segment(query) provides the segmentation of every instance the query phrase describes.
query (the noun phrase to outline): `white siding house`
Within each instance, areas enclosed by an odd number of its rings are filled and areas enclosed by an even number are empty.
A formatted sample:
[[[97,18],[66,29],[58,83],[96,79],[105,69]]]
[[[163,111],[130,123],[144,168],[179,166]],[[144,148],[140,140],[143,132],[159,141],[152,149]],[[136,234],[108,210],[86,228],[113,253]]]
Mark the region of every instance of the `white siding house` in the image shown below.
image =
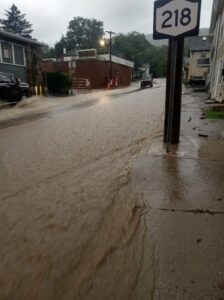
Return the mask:
[[[213,99],[219,102],[224,102],[224,0],[213,0],[213,7],[211,21],[210,30],[210,34],[212,38],[211,62],[210,73],[209,75],[211,99]]]

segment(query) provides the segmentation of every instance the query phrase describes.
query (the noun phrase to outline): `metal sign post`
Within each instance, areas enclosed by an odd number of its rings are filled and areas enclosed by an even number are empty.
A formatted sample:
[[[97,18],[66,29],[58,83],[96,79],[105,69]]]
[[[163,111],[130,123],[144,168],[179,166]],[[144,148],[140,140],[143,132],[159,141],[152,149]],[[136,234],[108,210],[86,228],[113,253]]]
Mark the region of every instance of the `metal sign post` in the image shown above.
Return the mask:
[[[164,135],[164,140],[167,144],[167,152],[169,152],[170,144],[179,143],[180,124],[181,104],[181,76],[183,57],[183,37],[198,35],[199,31],[200,18],[201,4],[201,0],[157,0],[154,4],[154,26],[153,35],[154,39],[164,39],[169,38],[169,46],[168,69],[167,82],[166,105]]]
[[[175,80],[176,70],[177,64],[176,66],[177,48],[178,44],[177,43],[177,39],[173,39],[169,42],[171,42],[171,58],[170,75],[169,90],[169,95],[168,95],[170,102],[169,100],[168,113],[167,133],[166,142],[167,140],[167,152],[169,152],[169,147],[172,139],[173,123],[174,104],[175,98],[174,100],[175,92]]]
[[[182,81],[183,61],[184,39],[182,38],[178,38],[177,41],[177,45],[176,68],[175,82],[174,95],[174,99],[173,112],[172,127],[171,144],[177,144],[179,143],[180,133],[181,106],[182,88]],[[164,130],[164,143],[168,142],[167,141],[168,119],[169,114],[170,96],[170,85],[168,84],[170,81],[171,61],[171,57],[172,39],[170,39],[169,42],[168,54],[167,73],[167,77],[166,98],[165,107]]]

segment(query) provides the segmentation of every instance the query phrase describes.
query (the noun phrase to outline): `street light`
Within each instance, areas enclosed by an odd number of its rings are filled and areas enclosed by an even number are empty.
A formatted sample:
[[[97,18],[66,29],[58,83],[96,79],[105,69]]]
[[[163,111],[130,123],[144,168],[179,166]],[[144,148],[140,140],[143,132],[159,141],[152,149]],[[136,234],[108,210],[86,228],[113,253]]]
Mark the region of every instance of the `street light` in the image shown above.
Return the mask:
[[[99,42],[100,46],[103,47],[105,46],[105,41],[102,37]]]

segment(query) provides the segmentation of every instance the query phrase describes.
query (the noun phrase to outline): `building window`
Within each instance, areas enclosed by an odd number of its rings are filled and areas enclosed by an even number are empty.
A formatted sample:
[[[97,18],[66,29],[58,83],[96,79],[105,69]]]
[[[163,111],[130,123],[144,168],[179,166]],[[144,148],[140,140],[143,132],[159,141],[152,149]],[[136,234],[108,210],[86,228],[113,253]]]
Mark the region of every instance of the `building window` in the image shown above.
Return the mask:
[[[2,48],[2,58],[3,62],[8,63],[13,63],[12,45],[4,42],[2,44],[1,42]]]
[[[200,58],[202,59],[198,59],[197,62],[198,65],[209,65],[210,63],[210,59],[208,58]]]
[[[0,42],[0,62],[1,62],[9,64],[14,64],[18,65],[25,66],[25,60],[24,47],[19,45],[14,44],[5,42],[1,41],[3,42]]]
[[[24,55],[23,48],[22,46],[14,45],[14,52],[15,64],[22,65],[24,65]]]

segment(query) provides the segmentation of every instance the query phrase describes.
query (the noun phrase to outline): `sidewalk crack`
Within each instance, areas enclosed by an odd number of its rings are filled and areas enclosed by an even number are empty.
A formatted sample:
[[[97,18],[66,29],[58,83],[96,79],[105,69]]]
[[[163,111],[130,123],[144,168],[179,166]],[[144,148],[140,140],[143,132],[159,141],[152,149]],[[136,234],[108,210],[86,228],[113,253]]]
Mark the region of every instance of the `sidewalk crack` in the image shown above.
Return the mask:
[[[160,211],[177,212],[191,213],[196,214],[206,214],[213,215],[224,214],[224,212],[222,211],[213,211],[209,210],[197,209],[190,210],[172,209],[160,208],[156,210]]]

